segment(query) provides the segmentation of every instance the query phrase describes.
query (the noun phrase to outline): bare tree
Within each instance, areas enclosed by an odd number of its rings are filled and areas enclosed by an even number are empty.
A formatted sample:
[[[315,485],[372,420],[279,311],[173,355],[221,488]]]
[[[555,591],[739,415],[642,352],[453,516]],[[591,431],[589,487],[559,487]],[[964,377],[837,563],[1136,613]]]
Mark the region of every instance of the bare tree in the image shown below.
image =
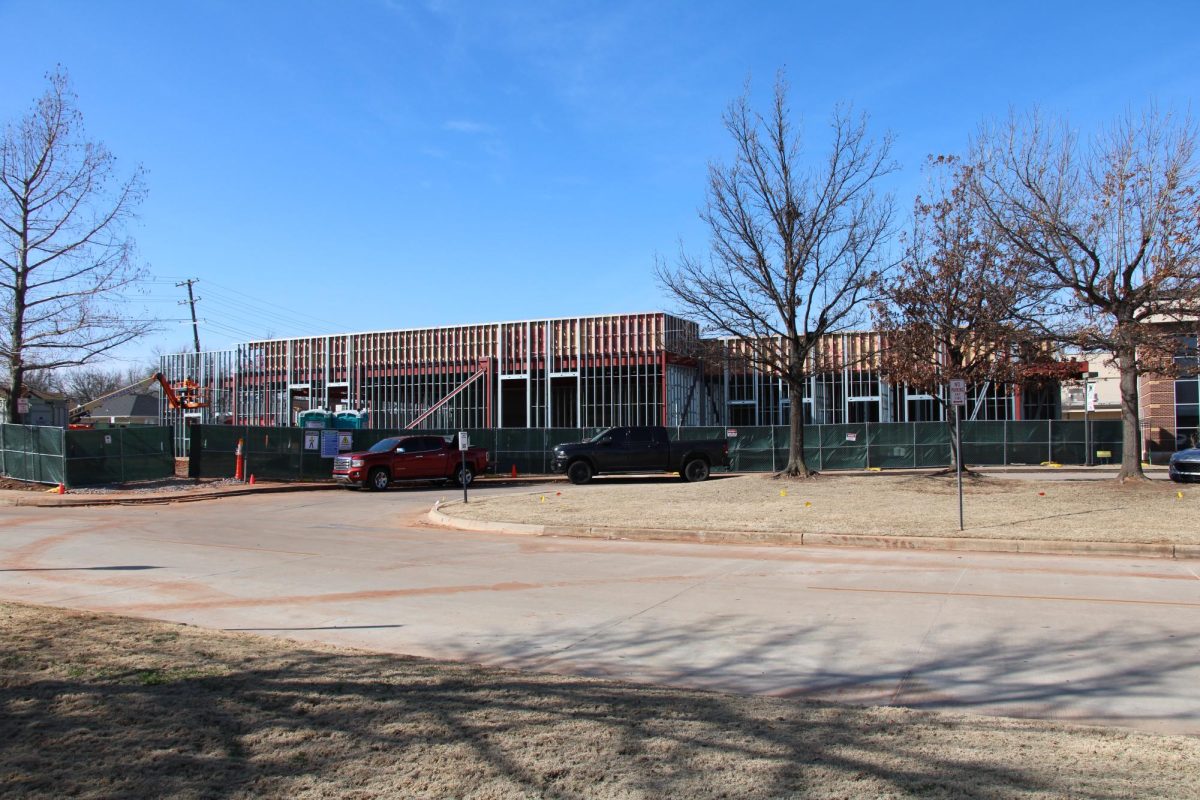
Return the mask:
[[[157,371],[157,367],[141,366],[136,365],[125,368],[94,366],[86,366],[58,373],[60,389],[72,405],[81,404],[140,382],[152,376]],[[143,391],[147,393],[157,393],[159,387],[155,383]]]
[[[972,168],[951,156],[932,159],[932,198],[915,200],[913,228],[899,269],[886,284],[884,298],[874,304],[876,327],[882,338],[881,373],[892,382],[934,397],[944,411],[947,424],[952,426],[953,412],[945,388],[949,380],[962,379],[969,385],[1006,387],[1027,377],[1032,369],[1043,367],[1040,351],[1027,325],[1021,323],[1040,308],[1040,291],[1029,279],[1032,271],[1028,255],[1009,245],[1002,232],[991,224],[971,186]],[[951,452],[952,465],[962,459],[956,443]]]
[[[0,302],[5,324],[0,335],[0,350],[13,398],[20,396],[26,374],[84,364],[149,332],[150,322],[128,318],[118,301],[120,293],[141,275],[132,260],[133,244],[124,229],[142,195],[141,170],[122,182],[115,177],[116,158],[101,145],[84,139],[82,121],[64,71],[49,74],[49,88],[22,120],[5,128],[0,148]],[[17,403],[10,403],[10,421],[18,421]]]
[[[876,193],[878,180],[897,168],[890,157],[891,137],[874,140],[868,137],[866,117],[839,107],[829,122],[832,140],[822,161],[806,164],[800,138],[790,122],[783,77],[776,81],[773,106],[766,117],[751,110],[748,92],[731,104],[723,120],[736,148],[732,164],[710,164],[707,203],[700,215],[711,231],[710,254],[703,259],[681,254],[675,268],[660,261],[656,269],[660,283],[676,300],[683,314],[698,321],[706,333],[737,338],[737,353],[756,368],[784,379],[791,396],[789,459],[781,475],[804,478],[812,474],[804,459],[802,401],[806,379],[819,367],[816,358],[820,337],[858,325],[886,264],[885,248],[892,232],[894,204],[890,195]]]
[[[1200,309],[1200,184],[1197,180],[1196,131],[1194,124],[1152,111],[1139,117],[1125,116],[1100,134],[1082,140],[1063,123],[1053,124],[1037,115],[1010,118],[1007,125],[983,129],[975,142],[973,187],[987,216],[1011,244],[1035,264],[1037,278],[1053,296],[1054,303],[1038,320],[1047,336],[1090,352],[1106,352],[1119,369],[1123,428],[1122,480],[1143,478],[1138,383],[1140,374],[1171,374],[1178,344],[1169,321],[1195,319]]]

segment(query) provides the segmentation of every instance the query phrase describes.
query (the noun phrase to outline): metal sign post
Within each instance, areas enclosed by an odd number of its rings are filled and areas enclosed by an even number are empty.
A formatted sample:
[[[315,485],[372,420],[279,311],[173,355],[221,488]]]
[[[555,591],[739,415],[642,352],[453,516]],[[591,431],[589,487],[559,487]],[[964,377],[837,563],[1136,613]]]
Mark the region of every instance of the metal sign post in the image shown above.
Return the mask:
[[[1093,466],[1092,446],[1090,432],[1090,412],[1095,411],[1095,398],[1093,392],[1094,385],[1089,383],[1089,379],[1098,377],[1098,372],[1085,372],[1082,374],[1084,393],[1084,433],[1085,455],[1085,466]]]
[[[964,530],[963,495],[962,480],[962,458],[960,424],[960,410],[961,406],[955,405],[955,429],[956,467],[958,499],[960,532]]]
[[[458,433],[458,446],[461,453],[461,468],[460,475],[462,479],[464,504],[468,504],[468,480],[466,479],[467,473],[467,451],[469,447],[469,434],[463,430]]]
[[[964,531],[963,493],[962,486],[962,460],[960,414],[961,410],[966,404],[966,381],[961,379],[951,379],[949,383],[950,397],[955,413],[955,437],[954,450],[956,469],[958,496],[960,531]]]

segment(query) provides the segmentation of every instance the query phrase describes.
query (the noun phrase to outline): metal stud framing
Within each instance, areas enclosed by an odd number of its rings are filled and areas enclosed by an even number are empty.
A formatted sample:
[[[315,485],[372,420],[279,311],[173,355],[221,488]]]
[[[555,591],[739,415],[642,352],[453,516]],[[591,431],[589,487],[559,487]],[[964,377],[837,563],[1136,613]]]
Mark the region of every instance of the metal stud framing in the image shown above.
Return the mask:
[[[787,423],[793,402],[782,379],[748,367],[735,340],[722,340],[719,354],[707,362],[690,355],[699,338],[697,325],[661,312],[551,319],[255,341],[228,350],[162,356],[161,369],[172,383],[191,378],[202,386],[209,406],[186,414],[163,407],[162,418],[176,425],[178,452],[187,452],[187,422],[295,426],[298,412],[311,408],[366,410],[368,427],[442,429],[509,427],[595,428],[616,425],[775,425]],[[859,332],[826,337],[811,358],[812,375],[802,398],[806,423],[829,424],[860,421],[905,421],[918,410],[919,397],[879,379],[875,366],[878,336]],[[1014,418],[1011,395],[993,393],[979,404],[979,418]],[[940,415],[940,408],[931,402],[918,416]]]

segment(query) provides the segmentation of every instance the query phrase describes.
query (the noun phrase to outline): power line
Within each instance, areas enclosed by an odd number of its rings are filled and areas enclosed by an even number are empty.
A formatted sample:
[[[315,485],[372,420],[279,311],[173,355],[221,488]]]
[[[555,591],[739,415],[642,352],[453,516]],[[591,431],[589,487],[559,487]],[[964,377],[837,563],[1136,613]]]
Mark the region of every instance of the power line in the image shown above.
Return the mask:
[[[268,330],[272,327],[280,328],[283,335],[311,335],[314,327],[331,327],[326,333],[349,329],[347,326],[303,312],[286,305],[250,296],[243,291],[205,279],[208,289],[204,298],[213,313],[198,317],[194,305],[203,298],[195,296],[193,287],[200,279],[180,276],[153,275],[136,281],[144,287],[145,295],[122,298],[120,302],[131,305],[175,302],[180,305],[189,304],[193,320],[193,345],[199,347],[198,328],[202,325],[210,331],[251,339],[272,337],[280,334]],[[187,286],[190,298],[181,301],[155,296],[157,287],[181,288]]]
[[[347,326],[328,319],[324,319],[312,314],[297,311],[292,307],[268,300],[263,300],[258,297],[251,297],[239,289],[230,288],[220,283],[212,283],[210,280],[209,284],[225,293],[229,293],[235,296],[246,297],[252,301],[254,306],[271,306],[280,309],[296,319],[316,321],[325,325],[331,325],[338,329],[344,330]],[[263,309],[256,309],[257,312]]]
[[[237,335],[250,338],[254,338],[254,334],[250,332],[228,324],[202,318],[201,321],[207,328],[213,328]]]

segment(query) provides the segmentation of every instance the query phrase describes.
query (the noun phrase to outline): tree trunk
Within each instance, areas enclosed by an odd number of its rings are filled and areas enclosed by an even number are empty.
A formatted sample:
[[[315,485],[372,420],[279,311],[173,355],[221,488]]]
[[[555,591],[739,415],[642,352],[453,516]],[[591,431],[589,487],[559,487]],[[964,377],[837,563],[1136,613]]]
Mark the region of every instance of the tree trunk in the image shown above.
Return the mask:
[[[803,381],[788,380],[791,401],[789,428],[789,445],[788,462],[779,475],[785,477],[809,478],[817,474],[807,466],[804,455],[804,444]]]
[[[943,406],[945,415],[945,422],[948,433],[950,458],[948,470],[954,473],[961,457],[961,444],[958,439],[956,421],[957,406],[946,404]]]
[[[1122,347],[1117,354],[1121,399],[1121,412],[1123,431],[1123,447],[1121,468],[1118,477],[1120,481],[1146,479],[1141,463],[1141,438],[1136,359],[1136,350],[1132,347]]]
[[[12,424],[20,424],[22,420],[18,410],[18,401],[23,389],[23,371],[21,367],[17,366],[10,366],[10,371],[11,379],[9,389],[9,399],[7,419],[6,421]]]
[[[9,388],[8,422],[18,424],[22,421],[18,409],[18,399],[22,394],[25,365],[23,357],[25,329],[25,316],[28,286],[29,214],[27,201],[22,200],[21,208],[20,233],[17,248],[17,257],[10,323]]]

